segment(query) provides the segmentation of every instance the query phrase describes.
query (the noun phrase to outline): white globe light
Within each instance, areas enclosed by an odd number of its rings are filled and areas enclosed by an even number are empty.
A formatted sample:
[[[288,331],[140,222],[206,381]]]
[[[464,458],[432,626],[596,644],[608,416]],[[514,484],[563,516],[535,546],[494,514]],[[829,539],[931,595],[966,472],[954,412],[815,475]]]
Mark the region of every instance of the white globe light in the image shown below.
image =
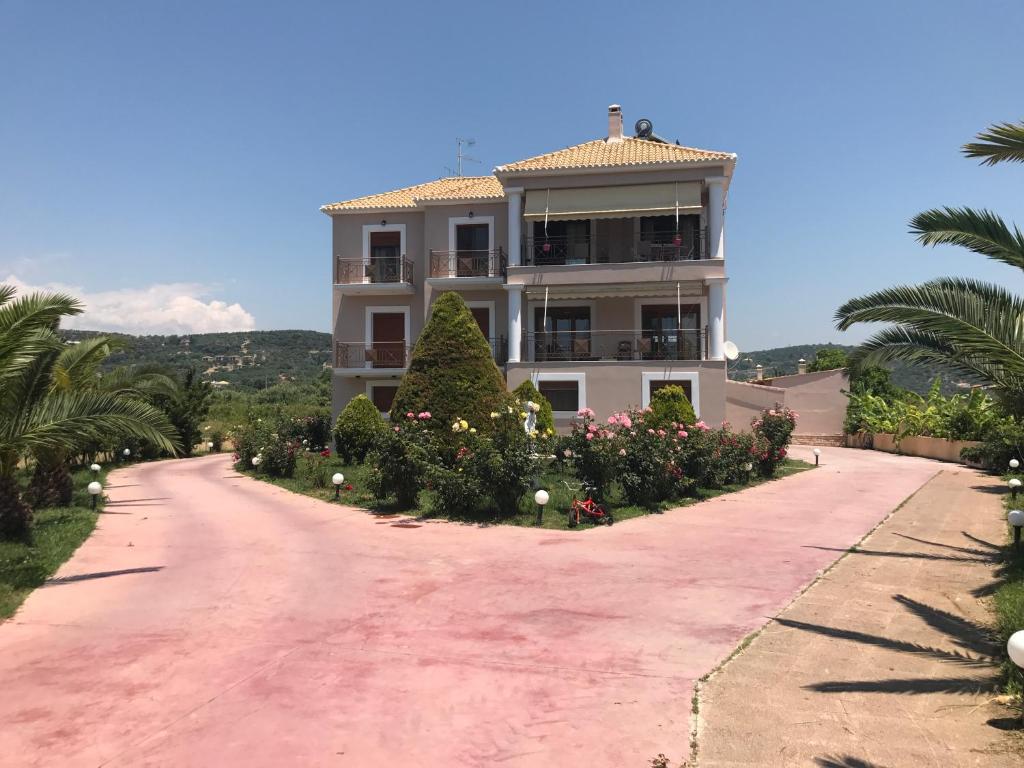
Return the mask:
[[[214,444],[211,440],[211,442],[208,442],[207,446],[209,450],[212,450],[214,448]]]
[[[252,465],[255,467],[259,466],[261,462],[261,457],[259,456],[254,456],[251,461]]]
[[[131,453],[130,449],[126,448],[122,451],[123,455],[123,456],[128,457],[132,454]]]
[[[1020,487],[1022,483],[1020,479],[1015,478],[1011,478],[1008,482],[1009,487],[1015,489]]]
[[[90,465],[90,470],[95,473],[97,473],[101,470],[101,466],[96,463],[94,463]]]
[[[100,494],[102,490],[102,487],[100,483],[96,481],[93,481],[88,484],[87,489],[89,493],[94,496]]]
[[[336,486],[340,486],[344,481],[344,474],[340,473],[335,473],[332,477],[332,481]]]
[[[1013,663],[1019,667],[1024,668],[1024,630],[1020,630],[1011,635],[1007,643],[1007,651],[1009,656]]]
[[[1020,465],[1019,459],[1013,458],[1009,461],[1009,467],[1013,469],[1017,469]]]
[[[814,448],[812,452],[814,456],[820,456],[821,454],[821,450],[817,448]]]
[[[534,498],[537,505],[542,506],[546,505],[549,500],[549,493],[545,490],[541,489],[536,492]]]
[[[1024,527],[1024,511],[1020,510],[1011,510],[1007,516],[1007,520],[1010,525],[1016,527]]]

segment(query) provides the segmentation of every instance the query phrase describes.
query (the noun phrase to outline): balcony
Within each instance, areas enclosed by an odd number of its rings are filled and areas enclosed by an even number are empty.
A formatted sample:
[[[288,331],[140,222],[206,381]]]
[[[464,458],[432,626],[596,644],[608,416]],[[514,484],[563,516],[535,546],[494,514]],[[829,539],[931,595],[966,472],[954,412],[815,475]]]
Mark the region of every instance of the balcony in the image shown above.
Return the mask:
[[[606,361],[697,361],[707,359],[707,331],[694,329],[663,333],[659,332],[630,330],[570,331],[556,331],[524,334],[524,342],[522,352],[524,362]]]
[[[368,345],[363,341],[357,342],[336,342],[334,367],[340,369],[360,370],[365,369],[406,369],[413,347],[403,342],[374,342]],[[508,357],[508,343],[506,337],[496,337],[487,340],[496,363],[500,365],[504,364]]]
[[[403,256],[373,256],[369,260],[337,257],[334,264],[334,284],[346,293],[387,294],[389,293],[413,293],[413,261]]]
[[[497,278],[496,282],[501,282],[505,274],[506,266],[506,255],[502,248],[494,250],[464,250],[448,251],[430,250],[430,268],[429,277],[439,279],[488,278]]]
[[[564,237],[529,237],[524,239],[521,263],[525,266],[550,266],[695,261],[706,259],[706,229],[685,229],[679,232],[671,231],[649,232],[640,237],[626,238],[603,238],[591,235]]]

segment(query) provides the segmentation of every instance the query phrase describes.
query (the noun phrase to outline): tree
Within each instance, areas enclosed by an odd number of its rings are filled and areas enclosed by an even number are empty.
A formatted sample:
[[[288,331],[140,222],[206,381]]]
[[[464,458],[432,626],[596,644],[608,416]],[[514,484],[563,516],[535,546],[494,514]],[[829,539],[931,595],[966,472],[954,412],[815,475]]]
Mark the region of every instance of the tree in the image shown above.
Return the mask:
[[[676,385],[667,385],[656,390],[651,399],[650,403],[651,413],[650,422],[653,426],[668,428],[672,423],[693,426],[697,421],[695,413],[683,387]]]
[[[848,367],[848,361],[847,354],[841,349],[830,347],[825,347],[817,350],[814,358],[808,366],[808,372],[815,372],[832,370],[844,368]]]
[[[881,322],[893,324],[875,334],[851,355],[851,365],[878,364],[894,361],[942,364],[989,384],[1013,407],[1019,409],[1024,403],[1024,300],[1003,288],[969,278],[943,277],[918,285],[892,287],[848,301],[835,312],[836,326],[842,331],[862,322]],[[923,212],[910,221],[911,231],[923,245],[955,245],[1024,270],[1024,234],[988,210],[947,207]],[[1024,123],[995,125],[977,137],[979,141],[963,146],[964,154],[990,166],[1002,162],[1024,162]]]
[[[74,385],[102,354],[102,343],[80,350],[70,351],[56,332],[61,318],[81,313],[81,304],[71,296],[57,293],[35,293],[15,298],[14,287],[0,285],[0,536],[26,536],[31,520],[31,507],[22,496],[15,476],[20,462],[30,456],[38,466],[52,463],[109,436],[130,435],[150,440],[172,451],[177,448],[177,435],[164,415],[148,403],[96,388]],[[65,486],[59,481],[55,486],[59,492]]]
[[[334,439],[337,453],[346,464],[363,463],[372,448],[383,432],[387,429],[379,410],[366,395],[360,394],[351,399],[339,415],[334,428]]]
[[[191,456],[194,447],[199,441],[201,436],[200,425],[208,414],[213,390],[211,385],[198,377],[194,368],[189,368],[184,370],[181,378],[171,396],[165,399],[164,407],[171,422],[180,436],[183,456]]]
[[[391,416],[396,423],[409,412],[417,414],[428,410],[432,415],[431,424],[447,429],[455,419],[464,419],[480,430],[490,429],[490,413],[504,406],[507,400],[504,378],[493,360],[490,347],[462,298],[455,292],[445,292],[434,302],[431,315],[418,340],[392,405]]]

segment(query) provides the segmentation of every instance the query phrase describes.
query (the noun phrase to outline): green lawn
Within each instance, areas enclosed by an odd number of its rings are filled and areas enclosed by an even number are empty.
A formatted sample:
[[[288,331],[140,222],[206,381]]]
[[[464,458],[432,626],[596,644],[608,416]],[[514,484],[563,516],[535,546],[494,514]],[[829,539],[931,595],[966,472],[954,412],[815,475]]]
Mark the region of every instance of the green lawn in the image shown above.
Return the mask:
[[[405,513],[425,518],[443,518],[474,524],[495,524],[536,527],[536,509],[531,491],[521,500],[518,514],[504,519],[493,512],[483,511],[471,516],[456,518],[434,513],[430,508],[427,494],[422,494],[420,506]],[[568,530],[568,510],[572,496],[564,482],[578,484],[572,476],[553,471],[542,473],[539,485],[550,493],[550,500],[545,509],[542,528]],[[390,502],[380,503],[368,492],[364,481],[367,471],[366,467],[345,465],[333,455],[327,462],[331,473],[341,471],[345,477],[345,483],[353,485],[353,490],[341,492],[342,501],[346,504],[363,507],[376,513],[390,513],[400,511]],[[733,485],[720,489],[699,491],[697,497],[664,503],[657,509],[625,505],[618,487],[613,488],[609,502],[615,522],[692,504],[727,493],[772,481],[756,478],[748,485]],[[302,461],[293,478],[272,478],[264,474],[253,476],[295,492],[330,501],[334,499],[334,488],[316,488],[302,475]],[[779,469],[775,480],[813,468],[812,464],[788,458]],[[582,523],[579,529],[588,528],[590,524]]]
[[[74,552],[93,530],[97,519],[97,513],[91,510],[91,501],[85,486],[93,479],[91,470],[83,469],[73,473],[75,491],[72,507],[35,509],[35,520],[31,542],[0,541],[0,620],[11,617],[30,592],[52,575]],[[105,469],[99,478],[105,484]]]

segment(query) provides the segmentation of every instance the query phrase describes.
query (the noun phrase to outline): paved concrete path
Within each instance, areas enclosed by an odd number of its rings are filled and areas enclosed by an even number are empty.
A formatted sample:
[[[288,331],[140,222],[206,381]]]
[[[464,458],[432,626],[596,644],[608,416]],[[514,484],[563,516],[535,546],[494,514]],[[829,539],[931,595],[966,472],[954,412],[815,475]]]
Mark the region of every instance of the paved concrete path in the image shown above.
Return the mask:
[[[234,474],[226,456],[137,465],[111,475],[110,503],[95,533],[48,586],[35,591],[14,619],[0,627],[0,760],[6,766],[288,766],[644,766],[660,751],[677,760],[687,754],[693,681],[726,657],[743,638],[779,611],[823,569],[940,469],[934,462],[865,451],[827,449],[823,468],[685,509],[576,533],[391,520],[306,498]]]
[[[741,653],[731,660],[701,688],[697,763],[702,768],[739,768],[810,765],[887,768],[984,766],[998,768],[1023,765],[1024,744],[986,722],[1004,723],[1013,719],[1013,711],[991,703],[998,692],[994,650],[984,629],[992,619],[980,597],[989,593],[996,580],[1006,530],[1001,501],[1005,489],[1000,479],[948,464],[943,471],[778,617]]]

